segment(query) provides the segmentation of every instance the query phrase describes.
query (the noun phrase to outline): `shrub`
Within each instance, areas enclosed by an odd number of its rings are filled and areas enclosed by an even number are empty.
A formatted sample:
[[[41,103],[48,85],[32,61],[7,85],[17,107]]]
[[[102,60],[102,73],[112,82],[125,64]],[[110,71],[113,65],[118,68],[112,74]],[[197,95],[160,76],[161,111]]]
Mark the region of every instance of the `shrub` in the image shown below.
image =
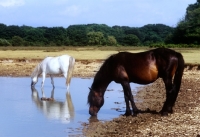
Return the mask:
[[[10,42],[5,39],[1,39],[0,37],[0,46],[10,46],[11,45]]]

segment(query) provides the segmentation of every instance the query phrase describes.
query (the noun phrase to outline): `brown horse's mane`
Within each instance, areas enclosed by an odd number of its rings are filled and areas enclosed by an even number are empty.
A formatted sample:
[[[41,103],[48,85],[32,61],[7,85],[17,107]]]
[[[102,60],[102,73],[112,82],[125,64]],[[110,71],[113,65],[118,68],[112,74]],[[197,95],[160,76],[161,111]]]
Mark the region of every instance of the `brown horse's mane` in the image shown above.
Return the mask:
[[[105,78],[109,79],[110,73],[110,69],[111,71],[110,67],[112,66],[112,61],[110,60],[112,60],[114,55],[112,55],[106,59],[102,65],[99,70],[96,74],[94,78],[94,80],[91,88],[93,89],[98,88],[99,83],[101,83],[105,81]]]
[[[110,71],[111,63],[112,63],[111,61],[114,55],[112,55],[106,59],[102,65],[99,70],[96,74],[93,81],[88,97],[88,104],[92,104],[92,98],[94,89],[97,92],[102,92],[104,95],[104,91],[102,89],[101,91],[102,87],[101,83],[102,84],[107,81],[104,79],[106,78],[108,82],[109,81],[111,76],[110,75]],[[105,88],[107,87],[105,83]],[[101,86],[101,88],[99,87],[100,86]]]

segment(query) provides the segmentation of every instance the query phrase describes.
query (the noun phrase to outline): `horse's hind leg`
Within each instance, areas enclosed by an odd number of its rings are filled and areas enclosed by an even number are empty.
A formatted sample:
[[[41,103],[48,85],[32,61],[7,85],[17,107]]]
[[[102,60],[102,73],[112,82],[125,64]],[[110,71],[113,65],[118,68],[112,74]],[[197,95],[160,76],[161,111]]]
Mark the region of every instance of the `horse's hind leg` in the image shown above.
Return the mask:
[[[172,111],[173,104],[172,106],[173,98],[173,97],[175,93],[174,93],[175,91],[172,87],[172,78],[170,77],[166,78],[163,78],[164,84],[165,82],[166,94],[166,101],[164,103],[162,110],[160,111],[162,115],[168,115],[168,111],[170,113],[172,113],[173,109]]]
[[[134,102],[134,100],[131,90],[129,82],[123,82],[122,84],[121,82],[124,92],[124,96],[126,104],[126,111],[124,115],[128,116],[131,115],[131,109],[130,111],[129,100],[131,103],[133,111],[133,115],[137,115],[138,111],[138,110]]]
[[[46,75],[44,71],[42,74],[43,80],[42,78],[41,88],[43,88]]]

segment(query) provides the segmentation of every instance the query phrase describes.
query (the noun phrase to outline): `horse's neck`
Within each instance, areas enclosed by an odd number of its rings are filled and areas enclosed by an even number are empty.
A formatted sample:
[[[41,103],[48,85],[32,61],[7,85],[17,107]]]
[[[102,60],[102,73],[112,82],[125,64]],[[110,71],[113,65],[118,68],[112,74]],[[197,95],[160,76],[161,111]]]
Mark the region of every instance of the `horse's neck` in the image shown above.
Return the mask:
[[[92,89],[101,92],[99,91],[104,92],[105,92],[106,89],[112,80],[110,73],[108,70],[111,70],[109,69],[110,65],[109,67],[109,63],[108,61],[110,60],[107,60],[100,69],[95,76],[94,79],[92,86]]]
[[[95,79],[92,85],[92,89],[100,92],[105,92],[107,88],[111,81],[112,80]]]
[[[38,66],[37,70],[38,68],[36,76],[38,77],[42,72],[41,65],[42,64],[38,65]]]

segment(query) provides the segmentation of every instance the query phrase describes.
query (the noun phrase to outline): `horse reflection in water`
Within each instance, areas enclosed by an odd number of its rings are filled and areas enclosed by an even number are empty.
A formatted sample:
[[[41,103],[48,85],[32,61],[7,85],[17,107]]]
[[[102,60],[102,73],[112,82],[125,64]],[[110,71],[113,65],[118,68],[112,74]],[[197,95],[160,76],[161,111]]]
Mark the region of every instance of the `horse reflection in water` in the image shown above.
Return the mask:
[[[45,96],[43,88],[41,88],[42,92],[42,98],[40,98],[38,92],[34,86],[32,88],[31,86],[32,92],[32,98],[35,103],[40,110],[44,113],[47,118],[52,119],[60,120],[63,123],[70,123],[71,119],[72,121],[74,117],[74,107],[72,101],[71,96],[69,92],[66,93],[66,100],[63,102],[59,101],[55,101],[54,98],[54,87],[52,90],[51,94],[51,98],[48,98],[49,100],[48,102],[47,100],[45,101],[41,99],[47,99]]]

